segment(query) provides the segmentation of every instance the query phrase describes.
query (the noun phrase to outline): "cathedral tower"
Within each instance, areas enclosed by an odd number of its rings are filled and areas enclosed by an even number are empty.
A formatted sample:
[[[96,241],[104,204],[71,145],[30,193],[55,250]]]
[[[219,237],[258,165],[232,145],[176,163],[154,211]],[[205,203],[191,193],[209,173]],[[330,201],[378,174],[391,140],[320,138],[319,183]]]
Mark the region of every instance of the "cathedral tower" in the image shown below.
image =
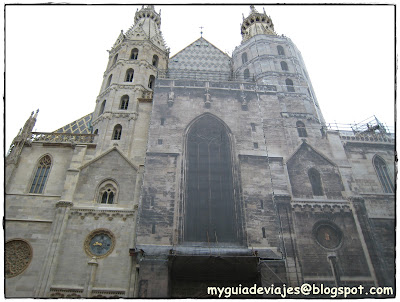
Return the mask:
[[[131,158],[142,159],[146,141],[146,126],[151,108],[150,104],[156,79],[160,70],[167,69],[169,50],[166,46],[160,30],[161,20],[160,13],[156,13],[153,5],[148,5],[136,12],[133,25],[124,35],[122,31],[109,52],[109,60],[103,78],[103,82],[97,99],[92,121],[93,133],[98,135],[97,140],[98,145],[97,152],[101,152],[113,146],[117,146]]]

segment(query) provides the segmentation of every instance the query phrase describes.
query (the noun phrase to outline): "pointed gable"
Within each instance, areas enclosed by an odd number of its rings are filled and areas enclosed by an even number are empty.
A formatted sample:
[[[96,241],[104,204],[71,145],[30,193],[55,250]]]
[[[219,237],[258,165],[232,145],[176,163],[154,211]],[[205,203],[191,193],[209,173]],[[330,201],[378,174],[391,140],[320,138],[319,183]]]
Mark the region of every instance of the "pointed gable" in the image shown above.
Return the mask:
[[[202,37],[198,39],[172,57],[169,62],[169,73],[171,77],[180,78],[213,79],[228,80],[231,72],[231,58],[212,44]]]
[[[79,179],[75,190],[74,197],[75,200],[79,200],[81,204],[93,204],[93,201],[97,200],[96,191],[100,184],[107,180],[112,180],[119,187],[118,201],[115,201],[120,205],[129,205],[132,203],[132,199],[135,193],[136,179],[138,173],[138,169],[116,146],[107,151],[88,162],[79,168]]]
[[[298,198],[314,198],[310,176],[310,171],[315,169],[320,176],[320,178],[323,193],[322,198],[334,199],[343,199],[342,192],[344,189],[339,171],[337,165],[305,142],[304,141],[287,162],[287,169],[292,190],[293,197]],[[321,198],[320,194],[317,197]]]

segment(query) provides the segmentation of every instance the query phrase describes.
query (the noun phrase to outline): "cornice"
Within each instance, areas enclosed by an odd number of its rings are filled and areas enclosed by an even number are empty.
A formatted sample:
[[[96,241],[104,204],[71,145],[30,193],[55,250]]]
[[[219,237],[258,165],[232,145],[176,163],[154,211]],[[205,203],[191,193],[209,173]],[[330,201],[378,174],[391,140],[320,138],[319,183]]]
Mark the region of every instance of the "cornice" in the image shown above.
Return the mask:
[[[351,209],[348,201],[344,201],[328,202],[329,203],[315,201],[317,202],[305,201],[292,201],[291,206],[292,204],[292,210],[295,212],[301,212],[324,213],[334,213],[347,212],[347,213],[352,211]]]
[[[129,120],[128,121],[132,120],[136,120],[138,117],[138,113],[136,112],[131,113],[115,112],[105,112],[92,122],[92,126],[94,126],[98,124],[100,122],[107,119],[108,120],[125,118]]]
[[[135,205],[133,210],[113,209],[104,209],[104,206],[102,209],[90,208],[79,208],[75,207],[71,209],[70,214],[71,216],[75,216],[79,217],[83,220],[87,217],[91,217],[95,220],[98,220],[100,218],[105,218],[109,220],[110,221],[114,219],[115,218],[120,218],[124,221],[125,221],[130,217],[134,217],[134,216],[137,211],[138,206],[136,205]]]

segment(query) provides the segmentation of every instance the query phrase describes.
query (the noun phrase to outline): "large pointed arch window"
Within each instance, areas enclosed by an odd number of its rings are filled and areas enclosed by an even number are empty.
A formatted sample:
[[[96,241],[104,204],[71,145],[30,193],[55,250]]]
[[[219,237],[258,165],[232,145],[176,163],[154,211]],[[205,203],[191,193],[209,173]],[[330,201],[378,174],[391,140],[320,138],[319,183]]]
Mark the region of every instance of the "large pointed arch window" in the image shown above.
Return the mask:
[[[321,178],[320,174],[316,169],[312,168],[308,170],[308,174],[309,178],[311,184],[312,190],[314,196],[322,196],[324,195],[323,191]]]
[[[42,194],[49,174],[52,162],[50,156],[48,155],[44,155],[39,161],[36,170],[35,175],[30,188],[30,193],[41,194]]]
[[[373,162],[377,175],[381,184],[382,188],[385,193],[393,193],[394,191],[394,186],[389,174],[386,163],[385,162],[381,157],[377,156],[375,156]]]
[[[201,117],[194,122],[189,129],[187,136],[186,149],[187,149],[186,162],[185,226],[184,227],[184,237],[185,241],[204,242],[234,242],[238,241],[237,228],[238,230],[235,212],[235,206],[232,159],[231,154],[231,145],[227,127],[214,116],[208,114]]]

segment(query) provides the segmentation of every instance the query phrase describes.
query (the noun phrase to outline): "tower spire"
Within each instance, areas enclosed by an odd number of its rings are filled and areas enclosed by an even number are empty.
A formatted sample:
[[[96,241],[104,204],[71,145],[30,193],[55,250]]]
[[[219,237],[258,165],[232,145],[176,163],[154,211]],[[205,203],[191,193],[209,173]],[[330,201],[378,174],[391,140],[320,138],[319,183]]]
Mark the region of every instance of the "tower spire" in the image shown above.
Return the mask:
[[[254,5],[250,5],[250,13],[248,17],[243,19],[243,22],[241,26],[242,42],[246,41],[252,37],[259,34],[276,35],[273,23],[270,17],[265,13],[265,9],[263,9],[263,13],[259,13],[256,9]]]

